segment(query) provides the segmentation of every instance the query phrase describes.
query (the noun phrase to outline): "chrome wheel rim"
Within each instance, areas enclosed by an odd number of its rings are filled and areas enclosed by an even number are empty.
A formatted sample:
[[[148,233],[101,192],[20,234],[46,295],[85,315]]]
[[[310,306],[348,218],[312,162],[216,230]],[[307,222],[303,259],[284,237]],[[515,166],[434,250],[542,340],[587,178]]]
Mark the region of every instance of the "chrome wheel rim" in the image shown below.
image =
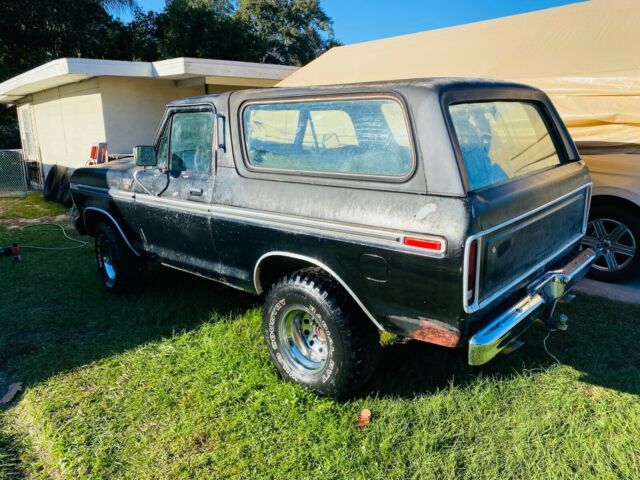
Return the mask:
[[[111,250],[108,244],[101,243],[98,254],[104,275],[105,282],[107,286],[111,286],[115,283],[116,277],[116,271],[113,260]]]
[[[586,247],[598,247],[602,249],[602,256],[594,263],[593,268],[600,271],[607,272],[614,272],[619,271],[627,267],[633,260],[637,252],[637,242],[631,230],[624,224],[616,220],[605,218],[591,220],[588,225],[586,234],[582,242]]]
[[[279,342],[283,353],[290,364],[298,371],[304,373],[314,373],[323,369],[327,361],[328,353],[326,331],[320,324],[316,315],[310,312],[305,306],[292,306],[284,312],[278,331]]]

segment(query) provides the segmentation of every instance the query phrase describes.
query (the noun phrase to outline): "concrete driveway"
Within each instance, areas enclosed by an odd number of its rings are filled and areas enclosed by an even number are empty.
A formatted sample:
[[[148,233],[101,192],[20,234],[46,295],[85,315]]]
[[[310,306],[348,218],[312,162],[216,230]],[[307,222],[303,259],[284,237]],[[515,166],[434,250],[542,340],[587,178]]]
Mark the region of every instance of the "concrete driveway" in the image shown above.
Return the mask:
[[[640,278],[639,278],[619,284],[605,283],[588,278],[584,278],[575,288],[576,291],[591,295],[604,297],[613,300],[631,303],[640,304]]]

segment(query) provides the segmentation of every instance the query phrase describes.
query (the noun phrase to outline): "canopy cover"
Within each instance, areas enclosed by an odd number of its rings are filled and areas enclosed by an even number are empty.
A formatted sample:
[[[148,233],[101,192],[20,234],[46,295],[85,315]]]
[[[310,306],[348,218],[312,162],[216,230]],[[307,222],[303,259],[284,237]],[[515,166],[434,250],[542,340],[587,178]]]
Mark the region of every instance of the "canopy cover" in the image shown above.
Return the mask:
[[[549,94],[583,153],[640,153],[640,0],[592,0],[551,9],[476,23],[334,48],[277,84],[282,87],[339,84],[430,77],[481,77],[516,81],[533,85]]]

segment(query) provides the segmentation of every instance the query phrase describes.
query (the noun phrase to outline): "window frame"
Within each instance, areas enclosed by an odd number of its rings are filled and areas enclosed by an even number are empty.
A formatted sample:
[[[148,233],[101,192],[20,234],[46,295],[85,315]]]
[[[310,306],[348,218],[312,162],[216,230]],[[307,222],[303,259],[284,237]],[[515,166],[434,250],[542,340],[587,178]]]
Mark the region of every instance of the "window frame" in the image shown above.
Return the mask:
[[[411,179],[417,170],[417,155],[413,130],[408,108],[405,100],[398,94],[381,92],[368,94],[350,94],[283,97],[264,99],[254,99],[248,100],[241,104],[238,110],[238,121],[240,129],[240,142],[243,166],[249,172],[276,174],[291,177],[336,178],[363,181],[369,181],[391,183],[404,183]],[[246,132],[244,121],[245,110],[254,105],[309,103],[322,103],[336,101],[356,101],[358,100],[392,100],[399,105],[402,111],[409,142],[409,150],[411,162],[411,167],[406,174],[399,176],[394,176],[375,174],[352,173],[308,170],[300,170],[264,167],[256,166],[250,162],[247,149]]]
[[[508,86],[504,89],[489,88],[480,90],[473,90],[445,91],[441,96],[441,107],[462,180],[466,194],[476,193],[502,186],[515,181],[520,181],[575,161],[570,157],[569,146],[557,123],[559,118],[546,99],[540,97],[541,93],[534,89]],[[495,103],[497,102],[513,102],[533,105],[540,114],[542,120],[548,130],[560,160],[559,164],[550,166],[506,181],[476,189],[471,188],[471,184],[455,127],[448,107],[460,104],[487,103]]]
[[[159,131],[158,137],[154,145],[156,152],[156,168],[164,170],[168,170],[169,166],[169,151],[170,144],[171,130],[173,115],[170,115],[162,125]],[[166,135],[167,141],[165,161],[165,165],[160,165],[158,156],[160,152],[161,142]]]

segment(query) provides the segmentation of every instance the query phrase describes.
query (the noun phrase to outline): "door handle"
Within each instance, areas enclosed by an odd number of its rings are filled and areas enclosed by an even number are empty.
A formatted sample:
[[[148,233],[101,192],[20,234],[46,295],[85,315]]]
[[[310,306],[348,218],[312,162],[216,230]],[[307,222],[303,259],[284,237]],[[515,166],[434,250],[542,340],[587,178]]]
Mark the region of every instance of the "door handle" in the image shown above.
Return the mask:
[[[191,188],[189,190],[189,194],[192,196],[202,196],[204,192],[203,193],[203,189]]]

